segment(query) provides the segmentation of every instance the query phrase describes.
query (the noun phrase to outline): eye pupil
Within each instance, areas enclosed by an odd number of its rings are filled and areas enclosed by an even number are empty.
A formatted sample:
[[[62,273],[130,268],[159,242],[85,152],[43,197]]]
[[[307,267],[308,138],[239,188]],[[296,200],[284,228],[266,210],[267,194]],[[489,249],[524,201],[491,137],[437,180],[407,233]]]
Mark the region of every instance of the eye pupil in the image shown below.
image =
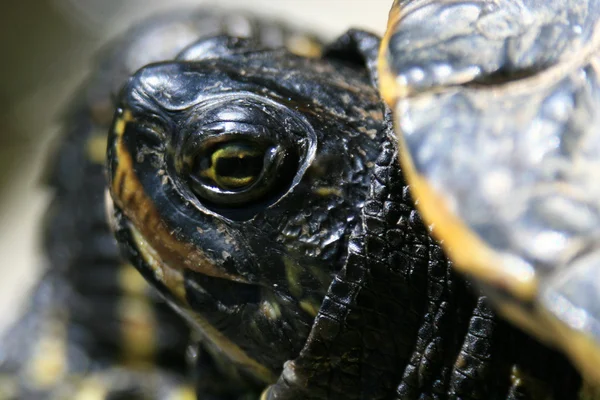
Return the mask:
[[[239,134],[234,137],[227,135],[211,138],[191,146],[187,157],[182,158],[180,173],[203,206],[222,212],[226,209],[236,209],[235,213],[229,215],[232,219],[234,214],[249,212],[252,208],[268,202],[287,188],[298,170],[298,155],[294,148],[284,147],[279,143],[250,135]]]
[[[254,182],[260,174],[263,168],[263,162],[264,156],[248,155],[241,153],[236,156],[230,157],[218,157],[214,166],[215,171],[215,175],[222,184],[228,186],[246,186]]]
[[[252,143],[232,142],[220,145],[201,155],[196,159],[196,174],[211,181],[221,189],[230,190],[238,190],[243,189],[253,184],[260,176],[263,170],[266,150],[260,146]]]

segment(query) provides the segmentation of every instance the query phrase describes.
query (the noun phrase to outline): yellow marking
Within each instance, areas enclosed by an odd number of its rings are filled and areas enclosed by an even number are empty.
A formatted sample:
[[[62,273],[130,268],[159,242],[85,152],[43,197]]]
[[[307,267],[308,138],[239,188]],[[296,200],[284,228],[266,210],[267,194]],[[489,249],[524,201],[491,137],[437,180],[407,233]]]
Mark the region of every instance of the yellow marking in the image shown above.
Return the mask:
[[[317,41],[305,35],[297,34],[291,36],[287,38],[285,42],[285,46],[290,52],[299,56],[307,57],[312,58],[319,57],[322,53],[322,45]]]
[[[275,376],[270,370],[247,355],[241,348],[231,341],[188,306],[185,297],[185,288],[183,284],[183,277],[179,271],[168,267],[162,262],[154,249],[148,244],[135,227],[131,226],[130,228],[138,249],[146,262],[155,272],[166,273],[163,275],[163,281],[171,290],[175,289],[174,293],[180,301],[179,308],[181,314],[196,325],[206,338],[216,345],[229,359],[238,364],[244,366],[250,371],[254,373],[256,377],[267,383],[271,382],[275,380]]]
[[[573,329],[552,315],[550,315],[542,309],[541,313],[551,330],[553,330],[554,336],[560,347],[565,350],[570,359],[576,366],[590,385],[600,388],[600,348],[596,340],[585,333]]]
[[[274,301],[263,301],[260,308],[262,312],[268,319],[273,320],[277,320],[281,315],[281,311],[279,305],[279,304]]]
[[[261,394],[261,395],[259,400],[267,400],[270,391],[270,387],[267,387]]]
[[[36,357],[32,372],[32,379],[35,387],[42,388],[50,387],[56,384],[66,372],[66,361],[64,355],[65,348],[62,340],[54,338],[44,338],[39,345],[40,354]]]
[[[299,304],[302,309],[308,314],[314,318],[315,316],[316,318],[320,306],[315,304],[312,300],[308,299],[309,300],[301,300]]]
[[[225,336],[201,316],[193,310],[189,308],[181,314],[186,318],[208,339],[216,346],[216,350],[221,352],[236,364],[252,373],[259,379],[265,383],[269,384],[275,382],[277,377],[272,371],[252,358],[242,349]]]
[[[114,124],[113,131],[117,136],[114,143],[117,166],[115,170],[111,187],[111,193],[115,204],[119,206],[137,228],[138,235],[136,239],[149,258],[156,261],[153,267],[158,275],[159,269],[163,269],[164,282],[168,285],[172,272],[177,270],[190,269],[214,277],[228,279],[239,282],[248,283],[245,279],[238,275],[231,274],[215,263],[201,250],[188,243],[180,242],[164,224],[151,198],[147,196],[141,183],[134,173],[132,156],[124,145],[122,135],[125,130],[126,123],[134,121],[129,110],[125,110]],[[181,287],[169,288],[176,292],[181,292]]]
[[[157,251],[148,243],[144,237],[136,227],[132,225],[130,228],[131,233],[137,249],[145,262],[154,272],[157,280],[165,284],[175,296],[177,298],[184,303],[187,301],[185,292],[184,279],[182,272],[178,269],[172,268],[163,261]]]
[[[87,158],[92,162],[96,164],[104,164],[106,160],[107,142],[107,135],[103,130],[98,132],[93,132],[88,139],[86,144],[86,148]]]
[[[84,380],[80,388],[73,398],[73,400],[105,400],[108,395],[108,390],[106,386],[102,384],[100,380],[96,378],[89,378]]]
[[[118,277],[119,285],[124,295],[118,305],[118,311],[121,323],[121,334],[123,338],[123,351],[122,358],[125,365],[133,368],[148,369],[151,365],[155,354],[156,342],[155,332],[157,328],[153,308],[148,298],[148,284],[137,270],[131,264],[124,264],[119,268]]]
[[[26,368],[28,376],[33,386],[40,389],[47,389],[54,386],[63,378],[67,371],[68,367],[68,362],[66,356],[67,351],[66,344],[66,329],[64,320],[67,316],[62,316],[61,320],[55,319],[47,322],[46,326],[42,327],[42,337],[35,346],[34,355],[29,364]]]
[[[400,11],[399,2],[395,1],[390,10],[386,31],[381,41],[380,48],[378,55],[379,89],[379,90],[382,97],[393,110],[398,97],[398,86],[396,80],[396,76],[393,74],[387,61],[388,55],[388,48],[390,39],[393,34],[400,19]]]
[[[141,183],[134,174],[132,157],[124,145],[122,136],[126,123],[132,121],[131,113],[126,109],[116,121],[113,130],[116,135],[114,147],[117,160],[117,167],[114,174],[111,190],[115,204],[119,206],[131,221],[129,228],[137,249],[147,264],[154,272],[157,278],[163,282],[174,295],[179,304],[172,304],[209,339],[226,356],[234,362],[244,367],[265,383],[273,382],[277,377],[273,372],[250,357],[243,350],[191,309],[185,298],[185,290],[182,271],[187,268],[210,276],[248,283],[242,277],[230,274],[214,263],[200,250],[194,248],[188,243],[181,243],[164,224],[151,199],[147,196]]]
[[[123,291],[125,293],[133,295],[145,295],[150,287],[143,277],[133,266],[129,264],[125,264],[119,268],[118,277],[119,286]]]
[[[340,188],[331,186],[321,186],[323,187],[318,187],[313,189],[313,192],[318,195],[323,197],[330,196],[336,196],[340,197],[344,196]]]
[[[173,392],[169,394],[166,400],[195,400],[197,399],[196,394],[196,392],[194,388],[190,386],[183,386],[173,390]]]
[[[124,365],[137,369],[146,369],[151,368],[155,352],[156,337],[155,339],[156,324],[152,307],[149,303],[148,299],[143,296],[134,296],[128,295],[119,301],[118,306],[118,313],[120,321],[121,333],[123,337],[123,349],[122,360]]]
[[[251,184],[256,180],[256,176],[235,177],[231,177],[223,176],[216,174],[212,168],[201,172],[201,176],[207,177],[213,180],[220,187],[226,189],[231,189],[242,188]]]
[[[520,369],[516,365],[512,367],[511,374],[511,381],[512,385],[516,388],[520,388],[525,389],[525,392],[535,399],[552,399],[553,397],[548,388],[544,383],[530,375]]]
[[[358,128],[359,132],[363,133],[370,137],[371,139],[375,139],[376,136],[378,131],[375,129],[367,129],[366,127],[362,126]]]
[[[286,270],[286,276],[290,292],[295,298],[299,299],[302,295],[303,289],[300,282],[300,266],[296,264],[293,260],[285,256],[284,255],[283,260],[284,266]]]
[[[451,212],[442,196],[433,189],[424,178],[415,171],[410,154],[406,151],[406,147],[403,137],[399,134],[400,161],[402,165],[404,174],[410,184],[415,203],[425,220],[434,224],[432,234],[439,239],[446,250],[450,258],[455,262],[454,267],[463,273],[469,274],[494,286],[507,290],[517,297],[525,301],[533,300],[537,292],[538,282],[534,274],[525,274],[521,269],[507,268],[501,256],[490,248],[455,215]]]
[[[262,152],[254,148],[249,148],[245,145],[236,143],[231,143],[233,144],[226,145],[212,153],[211,160],[214,164],[220,157],[227,158],[232,158],[236,157],[243,158],[248,156],[251,157],[257,157],[262,155]]]
[[[118,136],[122,136],[125,132],[126,124],[133,121],[134,119],[130,110],[124,110],[122,114],[116,121],[113,129],[114,131]]]
[[[220,158],[236,158],[243,159],[247,157],[258,157],[263,154],[255,149],[249,149],[244,146],[235,144],[231,144],[214,151],[211,155],[211,166],[201,171],[199,175],[209,178],[222,188],[238,188],[246,186],[256,180],[257,176],[250,175],[243,177],[235,177],[219,175],[215,168]]]
[[[382,120],[384,119],[384,115],[382,111],[379,109],[374,109],[376,110],[371,110],[369,111],[369,115],[372,119],[377,120]]]
[[[460,352],[455,362],[454,363],[454,368],[457,369],[462,369],[465,367],[466,361],[466,360],[462,352]]]
[[[521,383],[521,379],[520,372],[519,368],[515,365],[514,364],[511,370],[511,382],[513,386],[519,386]]]

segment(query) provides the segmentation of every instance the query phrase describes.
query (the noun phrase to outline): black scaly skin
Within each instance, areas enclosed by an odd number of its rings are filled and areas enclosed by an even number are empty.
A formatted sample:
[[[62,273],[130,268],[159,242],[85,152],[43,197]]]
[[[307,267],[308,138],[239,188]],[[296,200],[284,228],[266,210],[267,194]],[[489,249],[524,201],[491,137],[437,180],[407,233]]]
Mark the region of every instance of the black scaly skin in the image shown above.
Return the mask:
[[[114,107],[113,100],[120,87],[136,69],[150,62],[171,58],[200,37],[228,33],[260,37],[265,46],[281,46],[295,31],[277,22],[265,21],[239,14],[200,10],[192,12],[178,12],[157,17],[134,28],[103,51],[90,78],[76,96],[65,115],[60,143],[51,156],[45,180],[54,195],[43,226],[43,247],[49,263],[21,319],[5,335],[0,345],[0,400],[34,400],[50,398],[73,398],[99,386],[103,398],[188,400],[193,386],[186,353],[191,333],[183,320],[171,310],[149,285],[134,294],[125,294],[121,276],[128,268],[134,275],[139,274],[121,258],[115,240],[106,220],[105,205],[106,177],[103,154]],[[123,338],[123,330],[137,322],[136,316],[149,313],[152,325],[137,329],[152,329],[155,338],[151,356],[130,355],[129,344]],[[53,370],[48,354],[55,353],[47,341],[64,347],[55,352],[64,357],[66,370],[49,383],[37,384],[32,377],[32,365],[50,365],[46,370]],[[217,373],[210,357],[201,348],[194,351],[194,356],[204,367],[198,379],[210,388],[227,385]],[[122,308],[130,308],[130,318],[123,317]],[[141,303],[150,309],[138,311],[134,308]]]

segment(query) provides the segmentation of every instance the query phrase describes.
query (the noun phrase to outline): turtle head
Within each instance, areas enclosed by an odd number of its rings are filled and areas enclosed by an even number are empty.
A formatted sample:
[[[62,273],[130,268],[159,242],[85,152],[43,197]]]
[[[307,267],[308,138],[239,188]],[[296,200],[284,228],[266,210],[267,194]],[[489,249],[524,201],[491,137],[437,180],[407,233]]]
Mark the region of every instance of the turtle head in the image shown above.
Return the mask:
[[[252,41],[219,36],[198,42],[174,61],[147,66],[134,75],[121,92],[108,146],[109,189],[113,200],[115,233],[125,252],[142,273],[199,332],[213,350],[224,354],[264,383],[273,381],[286,361],[298,355],[310,331],[312,323],[334,274],[342,268],[347,253],[348,237],[357,221],[367,191],[369,174],[388,126],[383,117],[385,110],[365,66],[331,57],[304,58],[283,50],[258,49]]]
[[[600,85],[597,61],[600,32],[590,15],[599,16],[600,8],[590,5],[580,8],[580,2],[541,2],[501,3],[461,1],[451,3],[419,1],[396,1],[380,56],[382,91],[393,110],[402,151],[402,162],[417,204],[458,269],[472,277],[505,316],[531,333],[566,352],[586,376],[600,383],[600,236]],[[559,22],[559,15],[569,16]]]

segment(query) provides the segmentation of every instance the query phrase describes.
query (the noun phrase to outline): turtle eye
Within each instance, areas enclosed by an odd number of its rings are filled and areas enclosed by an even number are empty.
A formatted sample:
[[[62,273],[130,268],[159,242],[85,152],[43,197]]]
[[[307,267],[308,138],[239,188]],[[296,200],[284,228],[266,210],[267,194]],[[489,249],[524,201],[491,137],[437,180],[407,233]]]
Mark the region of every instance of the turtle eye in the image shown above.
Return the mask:
[[[179,192],[189,205],[214,212],[233,220],[247,220],[278,201],[287,191],[298,183],[316,150],[316,134],[303,115],[268,98],[245,92],[233,94],[210,96],[184,112],[181,120],[173,131],[173,145],[166,153],[169,167]]]
[[[233,139],[226,141],[203,144],[192,160],[189,175],[192,190],[199,198],[218,205],[241,206],[262,199],[275,191],[285,180],[285,176],[295,173],[295,168],[292,168],[290,154],[282,150],[280,146],[269,143],[248,139]]]
[[[192,174],[196,180],[207,179],[222,190],[241,190],[255,183],[262,173],[265,162],[270,152],[254,143],[242,142],[234,142],[218,146],[214,149],[198,156],[195,161]]]

